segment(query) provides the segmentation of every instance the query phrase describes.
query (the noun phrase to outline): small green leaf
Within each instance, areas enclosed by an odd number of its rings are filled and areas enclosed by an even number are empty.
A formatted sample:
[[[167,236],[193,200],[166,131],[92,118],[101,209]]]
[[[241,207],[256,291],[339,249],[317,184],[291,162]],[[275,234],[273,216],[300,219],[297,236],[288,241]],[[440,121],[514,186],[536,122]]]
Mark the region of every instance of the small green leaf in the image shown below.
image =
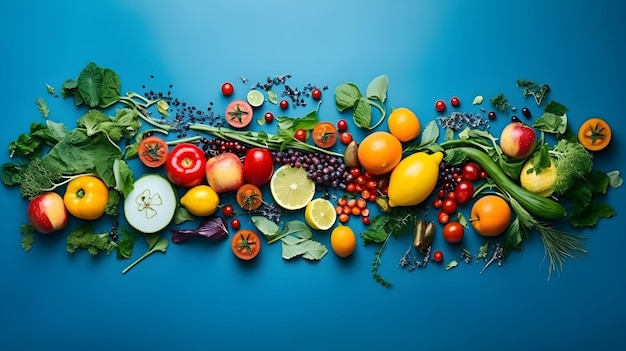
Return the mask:
[[[174,222],[175,224],[179,224],[183,223],[187,221],[192,221],[196,219],[194,217],[185,207],[181,206],[177,206],[175,211],[174,218]]]
[[[623,179],[619,170],[615,170],[607,173],[607,175],[609,178],[609,186],[612,188],[616,188],[620,187],[623,183]]]
[[[47,119],[50,113],[50,111],[47,104],[43,98],[37,98],[36,100],[37,110],[41,113],[43,117]]]
[[[27,252],[30,251],[34,242],[34,229],[32,225],[30,224],[24,224],[20,226],[20,233],[23,235],[21,243],[23,250]]]
[[[273,104],[277,104],[278,102],[277,93],[272,90],[268,90],[267,93],[268,101]]]
[[[48,93],[53,95],[54,93],[55,95],[55,88],[50,85],[46,83],[46,88]]]
[[[488,241],[481,245],[478,252],[476,256],[477,259],[486,259],[488,251],[489,243]]]
[[[383,103],[385,102],[389,84],[388,76],[384,75],[380,75],[372,80],[368,85],[366,90],[366,94],[367,98],[372,99],[376,99]]]
[[[445,270],[449,270],[458,266],[458,262],[456,260],[452,260],[454,261],[451,261],[447,264],[445,268],[447,269]]]
[[[169,109],[169,105],[166,101],[162,100],[159,100],[157,103],[157,111],[161,114],[165,116],[169,116],[168,109]]]

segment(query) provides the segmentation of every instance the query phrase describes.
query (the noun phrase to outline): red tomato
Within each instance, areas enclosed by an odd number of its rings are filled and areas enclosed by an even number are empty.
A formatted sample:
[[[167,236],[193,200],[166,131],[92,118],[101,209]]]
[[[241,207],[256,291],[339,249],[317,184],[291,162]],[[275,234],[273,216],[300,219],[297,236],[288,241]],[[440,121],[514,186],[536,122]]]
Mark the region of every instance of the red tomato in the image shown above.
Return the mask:
[[[302,142],[306,142],[307,138],[307,132],[303,129],[298,129],[294,134],[294,138]]]
[[[472,181],[464,180],[457,184],[454,191],[455,197],[456,202],[461,205],[468,203],[472,198],[474,191],[474,187]]]
[[[269,182],[273,174],[274,168],[274,159],[272,154],[269,150],[262,148],[251,148],[246,153],[243,164],[244,166],[244,178],[245,182],[260,187]]]
[[[444,224],[448,223],[449,219],[450,219],[450,215],[446,212],[442,210],[440,210],[440,211],[437,218],[439,223]]]
[[[165,163],[167,159],[169,150],[167,145],[165,141],[161,138],[156,136],[149,136],[144,138],[139,142],[138,151],[138,156],[142,163],[148,167],[155,168],[159,167]]]
[[[340,119],[337,123],[337,126],[338,130],[342,132],[347,130],[348,126],[348,122],[344,119]]]
[[[206,158],[203,150],[194,144],[188,143],[182,143],[175,146],[168,156],[166,163],[166,174],[168,178],[173,184],[184,187],[192,187],[201,183],[205,178],[205,172]]]
[[[280,101],[279,105],[281,109],[287,109],[289,105],[289,102],[288,101],[283,99],[283,100]]]
[[[311,92],[311,96],[316,100],[320,99],[322,94],[322,91],[318,88],[314,88]]]
[[[445,111],[446,107],[446,105],[444,101],[442,100],[437,100],[435,103],[435,108],[438,112],[442,112]]]
[[[477,163],[470,161],[463,164],[461,170],[461,175],[462,179],[470,181],[473,181],[481,177],[482,168]]]
[[[239,219],[233,218],[230,222],[231,227],[236,230],[240,228],[241,224]]]
[[[329,148],[333,146],[336,142],[338,138],[338,134],[337,129],[334,124],[330,122],[323,121],[316,124],[312,131],[312,137],[313,141],[318,147],[325,148]]]
[[[236,128],[242,128],[248,126],[252,120],[253,116],[253,109],[249,103],[243,100],[235,100],[228,104],[225,113],[225,118],[228,124]]]
[[[258,234],[253,231],[244,229],[240,230],[234,234],[231,243],[231,248],[235,256],[243,260],[250,260],[254,258],[259,254],[261,247],[261,242]]]
[[[223,95],[228,96],[232,95],[234,91],[234,89],[233,85],[229,82],[222,83],[221,90],[223,94]]]
[[[443,211],[444,211],[449,214],[452,214],[456,212],[457,208],[457,204],[456,200],[451,198],[446,198],[448,199],[443,200],[442,207]]]
[[[438,250],[433,253],[433,260],[436,262],[442,262],[444,257],[442,252]]]
[[[455,96],[451,98],[450,102],[453,107],[459,107],[460,105],[460,99],[457,97]]]
[[[340,140],[342,144],[347,145],[353,140],[353,139],[352,135],[348,132],[342,132],[340,136]]]
[[[274,117],[273,113],[271,112],[266,112],[264,116],[265,121],[268,123],[272,122]]]
[[[232,205],[224,205],[226,206],[222,207],[222,212],[225,217],[231,217],[234,213],[234,209]]]
[[[456,221],[452,222],[448,222],[443,229],[443,236],[446,241],[450,243],[455,243],[459,242],[463,239],[464,235],[464,228],[459,222]]]

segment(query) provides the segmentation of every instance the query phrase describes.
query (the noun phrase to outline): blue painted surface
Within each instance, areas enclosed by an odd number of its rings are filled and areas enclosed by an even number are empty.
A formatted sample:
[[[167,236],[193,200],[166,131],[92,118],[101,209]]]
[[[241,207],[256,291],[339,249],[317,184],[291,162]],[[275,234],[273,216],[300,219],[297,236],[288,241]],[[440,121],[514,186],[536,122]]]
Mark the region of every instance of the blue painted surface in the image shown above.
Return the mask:
[[[128,263],[112,257],[91,257],[85,252],[66,254],[63,233],[38,238],[29,253],[22,252],[18,227],[26,221],[26,203],[15,189],[0,187],[4,228],[0,247],[0,350],[67,349],[271,349],[466,349],[619,349],[626,311],[623,264],[624,188],[610,190],[607,199],[619,215],[578,233],[588,236],[587,256],[566,262],[564,272],[548,281],[541,240],[535,235],[500,268],[494,267],[479,275],[482,265],[470,264],[446,271],[442,265],[411,272],[396,267],[410,240],[408,235],[388,243],[379,272],[394,284],[387,290],[374,283],[369,268],[377,246],[360,246],[351,258],[342,260],[330,253],[319,262],[282,261],[279,246],[267,246],[251,265],[236,261],[227,244],[195,240],[182,245],[171,244],[165,255],[155,254],[124,276],[120,272]],[[179,6],[166,1],[115,1],[11,2],[0,13],[0,91],[4,101],[0,145],[7,145],[39,118],[33,99],[45,96],[52,111],[50,118],[71,124],[81,115],[69,101],[47,96],[45,83],[58,87],[92,61],[115,70],[121,76],[124,91],[148,88],[167,90],[170,83],[176,95],[201,108],[213,100],[215,108],[224,108],[228,100],[218,92],[222,81],[236,82],[236,97],[243,97],[249,87],[242,84],[239,75],[255,82],[279,74],[291,74],[293,86],[328,85],[319,111],[321,119],[351,118],[334,109],[332,90],[347,80],[363,87],[378,74],[389,75],[388,107],[406,106],[417,112],[423,122],[435,119],[434,100],[460,96],[464,112],[481,112],[471,101],[478,93],[488,98],[502,91],[516,107],[529,106],[536,118],[542,110],[524,97],[514,83],[518,77],[551,84],[551,98],[568,106],[570,122],[576,127],[589,116],[602,116],[614,126],[614,138],[609,149],[597,154],[596,167],[603,170],[623,169],[622,110],[626,71],[622,61],[626,31],[623,20],[626,4],[615,1],[518,1],[505,3],[493,1],[281,1],[266,2],[233,0],[224,3],[191,1]],[[470,231],[462,245],[475,252],[482,242]],[[447,261],[459,252],[461,247],[447,245],[438,239]],[[303,116],[314,107],[289,109],[290,116]],[[500,116],[491,128],[498,131],[511,116]],[[315,234],[319,241],[329,245],[328,234]],[[101,222],[100,229],[108,230],[109,222]]]

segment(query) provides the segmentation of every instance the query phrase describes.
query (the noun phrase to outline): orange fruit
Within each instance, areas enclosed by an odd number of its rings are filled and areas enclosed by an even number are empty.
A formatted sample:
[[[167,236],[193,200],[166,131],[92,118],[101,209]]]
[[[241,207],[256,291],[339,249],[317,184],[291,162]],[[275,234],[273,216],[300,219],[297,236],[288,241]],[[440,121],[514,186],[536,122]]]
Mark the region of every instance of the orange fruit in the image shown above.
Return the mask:
[[[502,197],[495,195],[485,195],[476,201],[472,207],[470,221],[475,231],[483,236],[496,236],[504,232],[511,222],[511,210],[510,206]]]
[[[388,173],[399,163],[402,157],[402,144],[395,136],[388,132],[381,131],[377,131],[366,136],[359,145],[357,154],[360,165],[371,174],[376,175],[380,175]]]
[[[332,249],[338,256],[342,257],[346,257],[351,255],[355,251],[357,242],[355,234],[351,228],[347,226],[339,225],[332,231],[330,239]]]
[[[407,142],[416,139],[420,133],[421,124],[416,114],[408,108],[402,107],[393,110],[389,116],[387,121],[389,132],[402,142]]]

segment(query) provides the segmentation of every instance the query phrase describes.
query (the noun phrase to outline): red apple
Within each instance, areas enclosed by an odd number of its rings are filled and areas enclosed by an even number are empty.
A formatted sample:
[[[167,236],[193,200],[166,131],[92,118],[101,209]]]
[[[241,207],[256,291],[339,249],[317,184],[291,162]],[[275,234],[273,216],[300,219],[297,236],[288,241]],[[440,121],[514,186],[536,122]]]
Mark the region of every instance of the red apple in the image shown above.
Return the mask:
[[[68,222],[68,214],[62,198],[60,195],[54,192],[46,192],[31,200],[28,206],[27,211],[28,220],[36,231],[43,234],[51,233],[51,232],[65,228]]]
[[[218,193],[222,193],[237,190],[240,186],[244,184],[244,167],[242,162],[236,154],[230,152],[226,152],[212,157],[207,160],[205,168],[206,177],[209,185]]]
[[[499,140],[500,146],[502,149],[503,153],[509,157],[516,159],[523,159],[527,157],[535,150],[537,142],[537,136],[535,131],[532,127],[520,122],[511,122],[503,129]]]

